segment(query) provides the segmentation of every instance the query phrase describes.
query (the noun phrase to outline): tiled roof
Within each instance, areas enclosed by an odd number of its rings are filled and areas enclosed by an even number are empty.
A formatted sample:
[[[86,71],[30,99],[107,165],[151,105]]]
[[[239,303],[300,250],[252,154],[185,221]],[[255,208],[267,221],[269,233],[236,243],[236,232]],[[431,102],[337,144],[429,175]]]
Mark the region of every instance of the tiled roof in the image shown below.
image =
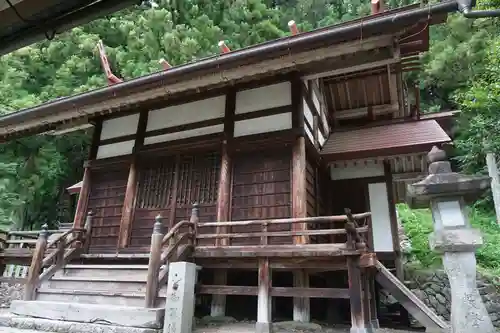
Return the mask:
[[[361,158],[374,156],[411,153],[428,150],[432,145],[444,143],[451,141],[450,138],[435,120],[422,120],[367,128],[363,128],[349,131],[340,131],[332,133],[325,144],[321,152],[322,155],[327,156],[331,159],[340,159]]]

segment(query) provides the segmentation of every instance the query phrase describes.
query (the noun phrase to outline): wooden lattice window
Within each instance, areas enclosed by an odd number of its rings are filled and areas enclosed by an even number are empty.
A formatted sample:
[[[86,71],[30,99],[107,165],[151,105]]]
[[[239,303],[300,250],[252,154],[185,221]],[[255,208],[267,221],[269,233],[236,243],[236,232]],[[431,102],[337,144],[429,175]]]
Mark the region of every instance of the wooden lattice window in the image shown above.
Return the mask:
[[[139,171],[138,182],[138,189],[136,199],[136,208],[141,209],[155,210],[167,208],[191,206],[195,201],[201,205],[208,204],[215,204],[217,201],[217,196],[220,168],[220,155],[216,153],[205,153],[203,154],[198,154],[164,157],[152,163],[142,165]],[[172,205],[175,191],[176,204]]]
[[[217,195],[220,170],[220,155],[216,153],[209,154],[181,156],[179,163],[179,173],[177,199],[177,206],[182,207],[197,202],[201,205],[208,204],[215,204],[217,200]]]
[[[142,209],[158,209],[170,207],[173,195],[173,186],[175,179],[176,161],[175,157],[173,157],[154,162],[151,164],[147,164],[139,169],[138,184],[138,189],[136,199],[136,207]]]

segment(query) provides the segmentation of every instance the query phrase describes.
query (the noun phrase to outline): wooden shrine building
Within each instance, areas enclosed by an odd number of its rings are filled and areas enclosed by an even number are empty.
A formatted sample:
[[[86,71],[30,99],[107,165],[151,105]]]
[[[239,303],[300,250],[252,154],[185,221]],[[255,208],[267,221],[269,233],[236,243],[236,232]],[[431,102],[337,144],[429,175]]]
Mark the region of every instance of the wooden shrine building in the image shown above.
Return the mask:
[[[191,250],[185,257],[201,266],[199,293],[209,298],[211,315],[232,315],[237,307],[252,308],[250,315],[265,323],[281,316],[300,321],[329,317],[328,311],[337,312],[339,320],[351,320],[351,315],[343,313],[342,301],[350,304],[353,328],[363,329],[373,326],[377,318],[373,270],[378,270],[395,288],[402,288],[385,267],[394,269],[398,278],[402,278],[395,203],[404,200],[404,192],[397,182],[426,172],[425,156],[432,146],[450,142],[450,137],[435,119],[421,119],[418,90],[404,80],[403,73],[418,69],[419,54],[429,48],[429,26],[446,21],[447,13],[456,9],[456,4],[446,2],[424,8],[414,5],[271,41],[239,50],[228,50],[218,55],[142,77],[71,97],[63,98],[29,109],[0,117],[0,140],[6,141],[20,136],[93,127],[93,139],[81,186],[74,224],[74,231],[84,230],[88,210],[93,212],[91,229],[85,239],[84,251],[60,263],[54,272],[76,261],[96,265],[148,263],[154,223],[160,221],[172,244],[175,232]],[[431,326],[440,321],[432,319],[423,324]],[[281,302],[293,296],[294,302]],[[353,215],[346,216],[346,207]]]

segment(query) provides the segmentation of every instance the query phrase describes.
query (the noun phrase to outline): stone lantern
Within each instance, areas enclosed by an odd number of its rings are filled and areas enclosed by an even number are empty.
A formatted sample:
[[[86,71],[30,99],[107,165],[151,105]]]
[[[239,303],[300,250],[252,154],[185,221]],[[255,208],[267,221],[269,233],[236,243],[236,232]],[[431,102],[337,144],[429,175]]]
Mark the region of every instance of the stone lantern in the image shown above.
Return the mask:
[[[482,245],[482,236],[478,230],[471,228],[466,210],[466,203],[475,201],[481,193],[490,187],[490,178],[486,176],[470,176],[452,172],[450,163],[447,159],[446,153],[434,146],[428,155],[429,164],[429,174],[426,178],[419,182],[408,186],[408,202],[411,208],[426,208],[430,206],[434,222],[434,232],[428,237],[431,249],[441,254],[444,268],[449,280],[451,289],[451,317],[452,333],[492,333],[496,332],[482,300],[476,286],[476,261],[475,250]]]

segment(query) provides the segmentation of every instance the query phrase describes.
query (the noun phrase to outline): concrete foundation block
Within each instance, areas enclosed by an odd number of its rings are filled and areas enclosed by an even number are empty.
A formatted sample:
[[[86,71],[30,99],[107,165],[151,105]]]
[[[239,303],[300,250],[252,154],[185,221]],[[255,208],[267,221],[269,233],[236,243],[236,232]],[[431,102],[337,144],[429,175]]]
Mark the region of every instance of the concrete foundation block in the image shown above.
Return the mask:
[[[151,328],[158,329],[162,327],[165,313],[164,309],[158,308],[149,309],[145,308],[124,307],[105,305],[86,304],[55,302],[33,301],[13,301],[10,309],[11,313],[19,316],[45,319],[59,321],[83,323],[93,323],[120,326],[143,328]]]
[[[17,330],[31,330],[39,332],[62,333],[132,333],[159,333],[159,330],[155,329],[145,328],[128,327],[109,325],[84,323],[68,322],[44,319],[36,318],[22,317],[10,315],[0,315],[0,327],[5,328],[5,332],[13,333]]]
[[[270,323],[265,323],[257,322],[255,326],[255,332],[258,333],[272,333],[272,324]]]

